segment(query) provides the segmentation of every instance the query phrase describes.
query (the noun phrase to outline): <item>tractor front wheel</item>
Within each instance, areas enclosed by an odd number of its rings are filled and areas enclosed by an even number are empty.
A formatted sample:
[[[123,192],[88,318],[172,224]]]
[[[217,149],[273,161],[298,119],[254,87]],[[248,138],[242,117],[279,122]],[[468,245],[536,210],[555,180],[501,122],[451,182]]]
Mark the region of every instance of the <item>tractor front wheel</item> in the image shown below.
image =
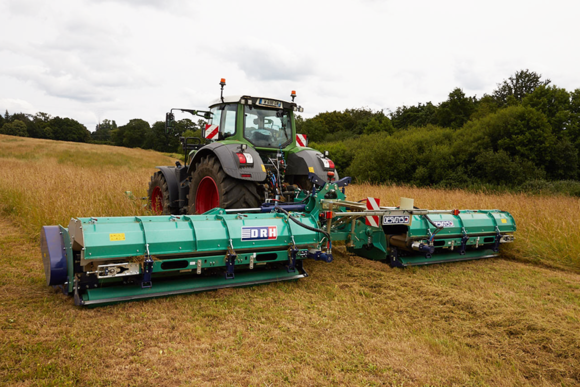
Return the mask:
[[[233,178],[227,175],[216,157],[208,156],[204,156],[197,164],[190,183],[190,189],[188,199],[188,214],[201,214],[217,207],[226,208],[254,208],[259,206],[260,202],[260,197],[258,193],[258,187],[256,183],[249,181],[245,181]]]
[[[148,195],[149,206],[154,215],[167,215],[171,214],[169,191],[168,185],[166,180],[162,173],[163,172],[158,171],[152,176],[149,184]]]

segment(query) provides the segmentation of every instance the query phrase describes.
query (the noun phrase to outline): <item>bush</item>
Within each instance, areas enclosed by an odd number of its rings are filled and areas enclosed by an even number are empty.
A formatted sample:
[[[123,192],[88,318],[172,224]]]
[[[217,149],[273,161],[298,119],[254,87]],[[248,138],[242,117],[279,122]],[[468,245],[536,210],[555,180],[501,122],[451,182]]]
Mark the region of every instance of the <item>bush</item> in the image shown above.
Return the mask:
[[[519,189],[524,192],[532,193],[537,194],[547,193],[551,193],[554,191],[554,187],[553,183],[540,179],[532,180],[527,181],[521,185],[520,185]]]
[[[555,193],[560,193],[572,196],[580,197],[580,182],[573,180],[562,180],[553,182],[553,189]]]
[[[518,188],[523,192],[535,194],[561,194],[563,195],[580,197],[580,182],[573,180],[561,180],[552,182],[544,180],[539,179],[527,181]]]
[[[26,124],[20,120],[13,120],[15,121],[9,123],[5,123],[0,129],[0,134],[3,134],[16,136],[27,137],[28,135]]]

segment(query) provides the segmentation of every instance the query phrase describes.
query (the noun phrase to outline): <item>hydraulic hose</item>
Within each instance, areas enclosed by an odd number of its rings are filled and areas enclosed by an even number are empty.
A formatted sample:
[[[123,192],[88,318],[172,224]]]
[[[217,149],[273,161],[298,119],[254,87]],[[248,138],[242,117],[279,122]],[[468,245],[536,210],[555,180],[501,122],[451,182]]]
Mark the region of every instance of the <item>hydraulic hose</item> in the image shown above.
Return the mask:
[[[311,231],[321,233],[326,236],[326,237],[328,241],[328,248],[329,252],[331,251],[332,247],[331,239],[329,233],[321,229],[318,229],[305,224],[299,221],[290,215],[290,213],[284,209],[280,207],[274,207],[277,211],[282,212],[287,215],[287,217],[293,221],[293,222],[306,229]]]
[[[436,228],[435,232],[432,234],[429,240],[431,242],[432,242],[436,234],[444,228],[443,226],[438,226],[429,218],[427,214],[424,214],[425,220],[426,218],[428,222]]]

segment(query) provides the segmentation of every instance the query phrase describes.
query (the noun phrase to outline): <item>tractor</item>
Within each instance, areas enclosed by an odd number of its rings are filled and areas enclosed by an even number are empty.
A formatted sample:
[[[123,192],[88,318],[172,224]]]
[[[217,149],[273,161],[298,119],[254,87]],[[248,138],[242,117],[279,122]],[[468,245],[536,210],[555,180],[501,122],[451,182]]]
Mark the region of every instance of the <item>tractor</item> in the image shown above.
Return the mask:
[[[351,183],[351,177],[338,178],[333,162],[324,154],[307,147],[302,135],[296,136],[294,112],[303,110],[294,102],[295,92],[291,92],[292,102],[252,96],[223,97],[224,79],[220,98],[212,103],[209,110],[172,109],[166,116],[166,133],[175,129],[174,110],[190,113],[209,120],[203,132],[205,143],[199,138],[182,138],[186,165],[164,166],[150,179],[149,198],[155,216],[98,217],[72,218],[67,228],[54,225],[44,226],[41,231],[41,249],[47,285],[61,288],[65,294],[74,296],[75,304],[91,307],[141,299],[294,280],[309,276],[302,261],[310,259],[329,263],[333,261],[332,243],[344,243],[347,251],[362,257],[400,267],[496,257],[499,253],[500,244],[514,242],[515,220],[508,212],[497,210],[431,210],[414,207],[412,199],[402,198],[399,207],[380,206],[378,198],[367,198],[366,204],[346,200],[345,187]]]
[[[203,140],[198,137],[180,138],[185,157],[185,166],[178,161],[174,166],[158,166],[159,171],[151,177],[148,192],[148,198],[152,212],[159,215],[202,214],[214,208],[257,208],[263,203],[290,202],[303,190],[311,190],[313,180],[332,183],[339,179],[333,162],[327,155],[306,146],[306,136],[296,134],[294,112],[303,112],[303,108],[294,103],[296,92],[291,92],[291,101],[245,95],[239,96],[223,96],[225,79],[220,80],[221,89],[220,98],[210,103],[208,111],[200,110],[173,108],[166,115],[165,127],[167,135],[175,130],[175,110],[203,118],[208,121],[202,133]]]

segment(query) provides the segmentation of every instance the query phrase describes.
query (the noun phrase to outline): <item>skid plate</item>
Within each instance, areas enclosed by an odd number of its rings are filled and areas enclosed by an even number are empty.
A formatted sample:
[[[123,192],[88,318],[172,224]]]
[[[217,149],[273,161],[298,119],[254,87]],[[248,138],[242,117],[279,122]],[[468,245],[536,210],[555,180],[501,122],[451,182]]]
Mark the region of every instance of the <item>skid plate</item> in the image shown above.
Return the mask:
[[[97,306],[135,300],[176,295],[228,288],[248,286],[300,279],[308,276],[305,270],[297,268],[295,272],[291,273],[284,269],[237,272],[236,277],[232,279],[209,277],[191,277],[179,279],[154,279],[151,288],[142,288],[139,283],[98,288],[87,291],[81,295],[75,294],[75,304],[86,306]]]

